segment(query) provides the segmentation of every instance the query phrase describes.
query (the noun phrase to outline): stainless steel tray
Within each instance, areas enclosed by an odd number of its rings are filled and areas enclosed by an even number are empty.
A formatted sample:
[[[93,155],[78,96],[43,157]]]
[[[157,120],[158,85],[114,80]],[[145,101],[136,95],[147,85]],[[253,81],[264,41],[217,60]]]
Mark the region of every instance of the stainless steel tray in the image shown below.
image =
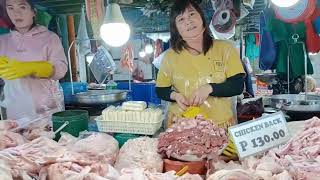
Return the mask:
[[[84,105],[89,105],[108,104],[113,103],[125,100],[127,96],[127,91],[123,90],[90,90],[88,91],[75,94],[75,103],[81,104]]]
[[[314,95],[309,95],[307,96],[307,100],[305,99],[305,95],[299,94],[284,94],[280,95],[274,95],[269,97],[270,99],[271,104],[270,105],[275,108],[287,111],[307,112],[320,112],[320,96]]]

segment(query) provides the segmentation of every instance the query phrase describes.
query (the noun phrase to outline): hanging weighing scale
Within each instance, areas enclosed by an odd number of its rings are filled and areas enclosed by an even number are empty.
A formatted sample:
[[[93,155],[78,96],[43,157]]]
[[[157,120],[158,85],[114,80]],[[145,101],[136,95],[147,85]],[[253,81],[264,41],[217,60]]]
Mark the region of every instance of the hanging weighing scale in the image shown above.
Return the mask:
[[[285,22],[290,23],[295,23],[303,21],[309,18],[314,12],[316,8],[316,0],[300,0],[294,5],[290,7],[282,7],[274,6],[275,13],[277,18]]]

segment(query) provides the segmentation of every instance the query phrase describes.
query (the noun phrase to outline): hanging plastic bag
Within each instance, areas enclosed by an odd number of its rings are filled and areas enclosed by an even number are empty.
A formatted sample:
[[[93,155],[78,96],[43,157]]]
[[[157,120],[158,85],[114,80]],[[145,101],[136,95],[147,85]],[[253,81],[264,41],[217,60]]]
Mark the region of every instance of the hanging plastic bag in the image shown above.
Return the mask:
[[[116,70],[116,65],[113,59],[113,58],[109,52],[105,47],[101,46],[100,46],[94,57],[92,61],[89,66],[94,76],[99,83],[103,83],[111,73],[113,75]]]
[[[263,70],[269,70],[274,69],[274,65],[276,61],[276,57],[277,53],[275,43],[272,36],[271,32],[267,30],[266,23],[267,25],[267,21],[266,19],[269,13],[267,11],[263,11],[260,15],[260,30],[261,34],[260,35],[261,39],[260,52],[259,64],[259,68]]]
[[[77,39],[79,42],[79,53],[83,55],[85,55],[91,52],[91,45],[88,34],[86,24],[86,19],[85,17],[84,6],[81,11],[80,23],[79,24],[78,30]]]
[[[52,100],[54,101],[55,105],[56,105],[54,109],[51,110],[51,114],[56,113],[54,112],[64,111],[65,109],[64,96],[62,87],[58,81],[53,81],[54,85],[52,89],[51,87],[51,94],[53,95]]]
[[[6,108],[7,117],[9,117],[12,119],[20,119],[26,117],[32,117],[36,116],[36,109],[32,99],[31,93],[26,89],[22,87],[20,78],[15,80],[5,80],[4,93],[4,99],[1,103],[2,107]]]

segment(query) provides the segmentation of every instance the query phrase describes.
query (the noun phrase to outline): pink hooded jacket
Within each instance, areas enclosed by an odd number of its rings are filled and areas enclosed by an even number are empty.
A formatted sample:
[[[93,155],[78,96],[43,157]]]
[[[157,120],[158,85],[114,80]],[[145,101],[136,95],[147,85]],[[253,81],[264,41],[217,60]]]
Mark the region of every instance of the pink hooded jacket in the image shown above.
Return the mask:
[[[27,95],[31,96],[35,108],[38,114],[51,109],[56,108],[56,96],[53,94],[58,91],[57,80],[58,80],[64,77],[67,71],[67,60],[59,37],[54,33],[48,30],[46,27],[37,25],[24,35],[16,31],[12,31],[8,34],[0,36],[0,56],[6,56],[11,59],[15,59],[19,61],[48,61],[55,67],[52,76],[47,79],[42,79],[29,76],[30,77],[21,78],[20,81],[21,86]],[[7,108],[7,118],[14,119],[21,118],[16,115],[19,110],[15,108],[14,104],[20,102],[18,96],[16,100],[15,97],[10,97],[9,105]],[[10,81],[5,82],[10,84]]]

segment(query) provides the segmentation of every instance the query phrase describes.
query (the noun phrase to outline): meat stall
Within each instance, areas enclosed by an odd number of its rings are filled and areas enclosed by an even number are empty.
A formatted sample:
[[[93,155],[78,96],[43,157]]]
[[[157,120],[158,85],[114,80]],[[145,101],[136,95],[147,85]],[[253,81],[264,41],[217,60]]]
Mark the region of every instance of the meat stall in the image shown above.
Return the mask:
[[[320,119],[315,117],[305,121],[289,122],[288,126],[292,135],[289,141],[279,146],[267,150],[254,156],[250,156],[240,160],[236,157],[236,153],[231,157],[222,152],[226,150],[230,151],[230,139],[224,130],[200,117],[193,119],[176,119],[176,124],[159,135],[154,137],[147,135],[128,140],[120,149],[117,140],[110,133],[96,132],[86,132],[80,133],[79,137],[75,137],[66,132],[61,132],[61,137],[57,142],[51,139],[54,135],[50,131],[39,133],[33,132],[33,136],[30,136],[31,132],[17,130],[15,122],[10,120],[0,121],[1,136],[0,153],[0,176],[7,179],[35,179],[39,180],[52,179],[56,180],[87,179],[99,180],[130,179],[145,180],[164,179],[174,180],[181,179],[192,179],[196,180],[207,179],[214,180],[227,179],[261,179],[265,180],[272,179],[280,180],[285,179],[319,179],[319,146],[320,138],[319,134],[320,124]],[[139,108],[139,106],[130,106],[127,108]],[[157,117],[157,111],[154,111],[155,117]],[[110,115],[110,108],[106,115]]]

